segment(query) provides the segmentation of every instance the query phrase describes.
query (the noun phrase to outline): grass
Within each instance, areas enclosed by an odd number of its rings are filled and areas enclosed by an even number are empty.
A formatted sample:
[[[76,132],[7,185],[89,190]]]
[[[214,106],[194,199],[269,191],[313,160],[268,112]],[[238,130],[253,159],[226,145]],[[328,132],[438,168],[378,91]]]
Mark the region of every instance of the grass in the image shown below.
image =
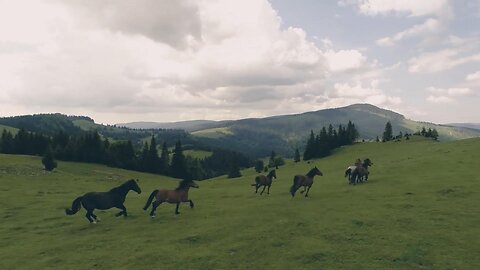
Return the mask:
[[[8,126],[2,125],[0,123],[0,134],[5,130],[11,133],[13,134],[11,135],[15,135],[19,130],[19,129]]]
[[[214,153],[213,152],[201,150],[185,150],[183,152],[185,156],[189,156],[193,158],[201,159],[205,159],[205,158],[210,156]]]
[[[222,127],[218,128],[213,128],[201,130],[193,132],[191,134],[199,137],[203,137],[210,138],[214,139],[223,137],[227,135],[231,135],[234,133],[227,127]]]
[[[195,209],[189,209],[188,204],[182,205],[178,216],[173,215],[175,205],[161,205],[157,211],[157,218],[152,220],[141,208],[152,190],[159,187],[175,188],[175,180],[164,177],[115,169],[97,165],[61,162],[56,172],[50,173],[42,171],[39,157],[0,155],[0,269],[240,269],[479,269],[480,223],[480,179],[477,171],[480,158],[480,138],[446,143],[439,143],[415,138],[407,142],[367,143],[342,148],[330,157],[310,162],[288,163],[277,171],[278,178],[272,186],[270,195],[256,195],[251,184],[255,175],[254,169],[243,170],[243,178],[233,179],[220,178],[199,182],[200,188],[191,190],[189,197],[195,201]],[[84,217],[84,210],[73,216],[65,216],[64,208],[70,206],[73,199],[86,192],[107,190],[132,177],[140,179],[143,194],[129,193],[126,202],[130,217],[114,218],[116,210],[96,211],[101,223],[91,226]],[[317,165],[325,175],[316,179],[309,198],[298,196],[292,199],[288,192],[294,174],[307,172],[313,165]],[[368,184],[349,186],[343,176],[344,168],[356,159],[367,157],[374,162]]]

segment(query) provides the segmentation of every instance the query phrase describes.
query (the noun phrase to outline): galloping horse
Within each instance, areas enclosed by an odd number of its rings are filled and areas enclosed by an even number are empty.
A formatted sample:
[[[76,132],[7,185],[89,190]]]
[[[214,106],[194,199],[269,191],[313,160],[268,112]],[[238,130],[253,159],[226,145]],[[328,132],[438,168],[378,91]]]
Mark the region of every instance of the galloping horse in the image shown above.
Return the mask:
[[[124,203],[127,193],[132,190],[140,194],[141,190],[137,183],[138,180],[131,179],[119,186],[114,188],[107,192],[90,192],[83,195],[79,197],[74,200],[70,209],[65,209],[66,215],[72,215],[78,212],[83,205],[87,212],[85,216],[92,223],[97,223],[97,216],[93,213],[94,209],[99,209],[103,210],[108,209],[115,207],[123,210],[116,214],[117,217],[122,215],[127,216],[127,211],[124,205]]]
[[[365,181],[365,182],[368,181],[368,177],[369,173],[368,168],[369,166],[373,166],[373,162],[368,158],[362,162],[361,166],[357,166],[353,171],[351,177],[351,184],[352,182],[355,186],[358,183]]]
[[[256,190],[255,191],[256,194],[261,186],[263,186],[263,189],[260,194],[261,196],[265,190],[266,187],[268,187],[267,192],[268,195],[269,193],[270,187],[272,183],[272,180],[277,178],[275,170],[271,170],[267,176],[261,175],[257,176],[255,179],[256,184],[251,184],[251,186],[255,186]]]
[[[197,184],[191,180],[182,180],[179,185],[175,190],[169,190],[163,189],[159,190],[157,189],[152,192],[148,199],[144,208],[142,209],[147,210],[150,205],[152,205],[152,209],[150,213],[150,217],[154,218],[156,209],[161,203],[165,202],[172,203],[176,203],[175,214],[181,214],[178,210],[180,203],[185,202],[189,202],[191,208],[195,207],[193,201],[188,199],[188,192],[191,187],[196,188],[200,188]],[[154,198],[157,199],[152,203]]]
[[[345,176],[343,177],[347,177],[348,176],[349,185],[350,184],[352,183],[351,179],[352,173],[356,168],[356,166],[351,166],[347,167],[347,168],[345,172]]]
[[[304,186],[304,190],[300,192],[303,194],[306,190],[307,191],[305,197],[308,197],[308,193],[313,183],[313,180],[316,175],[324,176],[323,175],[322,173],[316,166],[310,170],[306,175],[298,175],[294,176],[293,180],[293,184],[290,189],[290,194],[291,192],[292,197],[294,197],[297,190],[302,186]]]

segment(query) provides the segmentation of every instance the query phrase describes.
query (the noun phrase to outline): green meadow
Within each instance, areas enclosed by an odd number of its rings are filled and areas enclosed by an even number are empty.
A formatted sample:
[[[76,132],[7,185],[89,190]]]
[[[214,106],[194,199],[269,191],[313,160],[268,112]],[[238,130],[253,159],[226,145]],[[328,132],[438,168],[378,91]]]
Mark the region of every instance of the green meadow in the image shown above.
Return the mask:
[[[328,158],[296,163],[289,161],[277,171],[278,179],[273,182],[270,195],[255,194],[251,185],[256,174],[252,168],[242,171],[243,177],[235,179],[218,178],[199,182],[200,188],[190,190],[190,197],[195,203],[195,209],[190,209],[186,203],[180,207],[181,215],[174,215],[174,205],[162,204],[157,210],[157,217],[152,220],[142,208],[154,188],[175,188],[177,180],[160,176],[117,169],[91,164],[60,162],[57,171],[51,172],[42,171],[40,157],[0,155],[0,269],[480,269],[480,138],[443,143],[414,138],[409,141],[382,143],[362,143],[340,149]],[[138,178],[143,192],[139,195],[134,192],[129,193],[125,204],[130,216],[116,218],[117,209],[95,212],[102,222],[89,225],[83,209],[75,215],[66,217],[64,210],[77,197],[89,191],[106,191],[130,178]],[[288,192],[294,174],[304,174],[315,165],[323,171],[324,177],[316,177],[308,199],[298,194],[293,199]],[[344,175],[344,169],[358,158],[373,160],[368,183],[355,186],[348,185]]]

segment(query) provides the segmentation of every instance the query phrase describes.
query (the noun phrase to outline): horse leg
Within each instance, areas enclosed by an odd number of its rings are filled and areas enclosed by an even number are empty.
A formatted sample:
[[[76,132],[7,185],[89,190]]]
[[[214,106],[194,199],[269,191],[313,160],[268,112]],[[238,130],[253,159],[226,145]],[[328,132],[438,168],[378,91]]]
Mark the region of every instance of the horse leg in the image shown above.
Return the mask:
[[[304,191],[303,189],[300,193],[302,194],[306,191],[307,187],[308,186],[304,186]]]
[[[256,188],[255,193],[257,193],[260,186],[261,185],[256,184]]]
[[[261,195],[264,193],[266,186],[265,184],[263,187],[263,189],[260,194]]]
[[[311,187],[311,185],[309,186],[308,187],[305,197],[308,197],[308,194]]]
[[[92,211],[91,215],[94,219],[94,220],[98,222],[101,220],[98,220],[96,215],[92,213],[94,212]]]
[[[118,208],[122,210],[123,211],[121,211],[114,216],[118,217],[122,215],[124,215],[126,218],[127,214],[127,211],[124,205],[123,204],[117,207]]]
[[[192,200],[190,200],[186,201],[190,203],[190,208],[194,208],[194,204]]]
[[[179,212],[178,209],[180,205],[180,202],[177,202],[176,205],[175,214],[177,215],[181,213]]]
[[[152,204],[152,209],[150,213],[150,215],[153,219],[155,216],[155,212],[157,208],[162,202],[160,201],[154,201]]]
[[[269,194],[269,192],[271,185],[268,185],[267,194]]]
[[[93,209],[87,209],[87,212],[85,216],[89,221],[91,223],[95,223],[95,221],[92,217],[93,211]]]

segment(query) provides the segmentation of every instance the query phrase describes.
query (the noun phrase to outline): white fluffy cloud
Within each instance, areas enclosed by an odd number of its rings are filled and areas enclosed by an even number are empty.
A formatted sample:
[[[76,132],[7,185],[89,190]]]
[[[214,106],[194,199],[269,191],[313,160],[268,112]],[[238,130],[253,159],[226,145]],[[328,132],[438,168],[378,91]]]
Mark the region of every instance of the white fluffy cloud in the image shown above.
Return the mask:
[[[438,72],[446,70],[451,69],[457,66],[472,62],[480,62],[480,53],[476,52],[471,52],[467,55],[465,55],[465,51],[461,48],[457,48],[445,49],[437,51],[431,52],[422,53],[417,57],[412,58],[408,61],[409,65],[408,70],[412,73],[431,73]]]
[[[367,15],[390,14],[392,13],[397,14],[405,14],[411,16],[440,15],[442,15],[450,12],[450,4],[448,0],[425,0],[421,1],[415,0],[344,0],[338,2],[342,5],[351,4],[357,6],[359,12]]]
[[[111,113],[125,114],[134,119],[146,119],[148,115],[155,120],[179,120],[179,116],[188,119],[202,117],[209,118],[244,117],[250,114],[252,105],[261,113],[270,114],[273,106],[291,98],[291,94],[304,95],[320,95],[317,81],[323,80],[327,75],[329,67],[322,51],[309,41],[304,30],[297,28],[280,29],[281,20],[268,1],[251,0],[239,2],[223,1],[196,1],[184,0],[171,2],[147,0],[135,1],[34,1],[2,2],[0,10],[0,60],[1,88],[0,103],[3,108],[16,108],[8,113],[27,113],[43,111],[59,111],[68,113],[103,114],[107,122]],[[31,9],[24,9],[25,5],[30,5]]]
[[[390,37],[386,37],[376,40],[377,45],[382,46],[392,46],[396,43],[402,40],[411,38],[416,37],[421,37],[429,34],[438,32],[441,28],[439,20],[433,18],[429,18],[422,24],[415,25]]]
[[[451,103],[453,102],[459,97],[472,95],[473,93],[472,89],[468,88],[444,88],[428,87],[427,90],[431,94],[427,97],[427,101],[433,103]]]

